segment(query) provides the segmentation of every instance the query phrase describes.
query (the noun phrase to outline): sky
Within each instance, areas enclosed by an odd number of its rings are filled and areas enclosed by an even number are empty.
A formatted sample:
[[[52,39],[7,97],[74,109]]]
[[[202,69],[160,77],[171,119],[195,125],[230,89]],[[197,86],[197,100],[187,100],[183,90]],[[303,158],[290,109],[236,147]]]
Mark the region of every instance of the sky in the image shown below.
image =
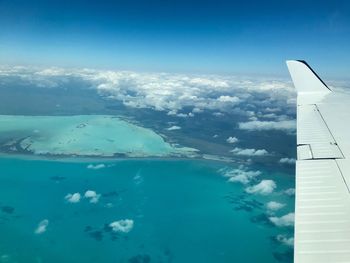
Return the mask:
[[[264,1],[182,0],[173,1],[165,0],[130,0],[120,1],[58,0],[42,1],[0,0],[0,64],[11,65],[25,65],[112,69],[121,70],[191,73],[276,75],[287,76],[286,59],[303,59],[309,62],[320,75],[329,78],[346,78],[350,63],[350,3],[346,1]]]

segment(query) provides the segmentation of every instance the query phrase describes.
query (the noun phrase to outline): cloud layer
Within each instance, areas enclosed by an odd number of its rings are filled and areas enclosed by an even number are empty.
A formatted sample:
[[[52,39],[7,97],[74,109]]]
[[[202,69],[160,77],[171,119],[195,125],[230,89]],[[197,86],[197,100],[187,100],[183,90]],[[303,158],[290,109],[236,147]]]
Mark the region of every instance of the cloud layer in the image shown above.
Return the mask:
[[[243,122],[239,123],[239,128],[243,130],[255,131],[272,130],[296,131],[296,122],[293,120],[285,120],[283,121],[255,121]]]
[[[202,75],[155,73],[139,73],[127,71],[114,71],[81,69],[7,67],[1,67],[0,72],[0,78],[16,76],[23,80],[39,87],[46,88],[59,87],[63,83],[72,78],[79,79],[88,83],[88,88],[93,89],[105,99],[119,101],[128,107],[137,108],[149,108],[159,111],[164,111],[173,116],[185,118],[192,117],[205,111],[212,111],[218,118],[226,113],[233,113],[243,116],[239,128],[247,130],[266,130],[273,129],[289,131],[295,129],[294,115],[295,107],[295,91],[289,79],[265,78],[257,78],[237,76]]]

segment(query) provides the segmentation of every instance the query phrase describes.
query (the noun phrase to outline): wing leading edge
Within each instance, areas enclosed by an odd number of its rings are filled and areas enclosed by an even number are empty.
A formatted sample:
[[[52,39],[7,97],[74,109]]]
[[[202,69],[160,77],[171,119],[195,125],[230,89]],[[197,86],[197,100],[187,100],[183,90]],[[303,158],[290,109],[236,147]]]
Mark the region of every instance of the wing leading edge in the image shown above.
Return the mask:
[[[350,114],[349,110],[350,96],[346,94],[341,94],[332,91],[304,61],[286,61],[294,84],[298,92],[297,105],[297,151],[298,159],[296,163],[296,193],[295,216],[295,240],[294,263],[312,263],[316,262],[323,263],[350,262],[350,196],[349,192],[350,180],[350,135],[349,131],[350,125]]]

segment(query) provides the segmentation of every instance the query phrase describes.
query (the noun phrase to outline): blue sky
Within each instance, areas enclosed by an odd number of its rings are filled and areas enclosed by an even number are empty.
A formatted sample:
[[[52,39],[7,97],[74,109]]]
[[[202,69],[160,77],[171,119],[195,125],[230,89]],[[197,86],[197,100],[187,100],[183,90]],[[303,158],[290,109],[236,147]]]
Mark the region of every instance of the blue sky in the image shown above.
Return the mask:
[[[180,0],[174,1],[161,0],[107,1],[90,1],[86,0],[68,1],[63,0],[39,1],[0,0],[0,63],[12,65],[33,65],[119,69],[146,71],[158,71],[194,73],[236,73],[249,74],[288,75],[284,61],[291,58],[307,60],[322,76],[345,78],[350,67],[350,15],[350,5],[345,1],[209,1]]]

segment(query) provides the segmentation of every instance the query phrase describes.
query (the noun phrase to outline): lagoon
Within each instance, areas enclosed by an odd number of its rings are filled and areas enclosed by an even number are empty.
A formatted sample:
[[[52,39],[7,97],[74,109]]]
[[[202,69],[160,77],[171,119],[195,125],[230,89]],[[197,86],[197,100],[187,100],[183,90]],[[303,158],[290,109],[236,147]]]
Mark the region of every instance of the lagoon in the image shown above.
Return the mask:
[[[177,156],[184,156],[195,155],[196,150],[189,148],[176,146],[169,143],[160,135],[151,130],[126,121],[114,116],[104,115],[50,116],[22,116],[0,115],[0,151],[10,153],[25,153],[39,155],[64,156],[96,156],[111,157],[116,156],[139,157],[154,157]]]

